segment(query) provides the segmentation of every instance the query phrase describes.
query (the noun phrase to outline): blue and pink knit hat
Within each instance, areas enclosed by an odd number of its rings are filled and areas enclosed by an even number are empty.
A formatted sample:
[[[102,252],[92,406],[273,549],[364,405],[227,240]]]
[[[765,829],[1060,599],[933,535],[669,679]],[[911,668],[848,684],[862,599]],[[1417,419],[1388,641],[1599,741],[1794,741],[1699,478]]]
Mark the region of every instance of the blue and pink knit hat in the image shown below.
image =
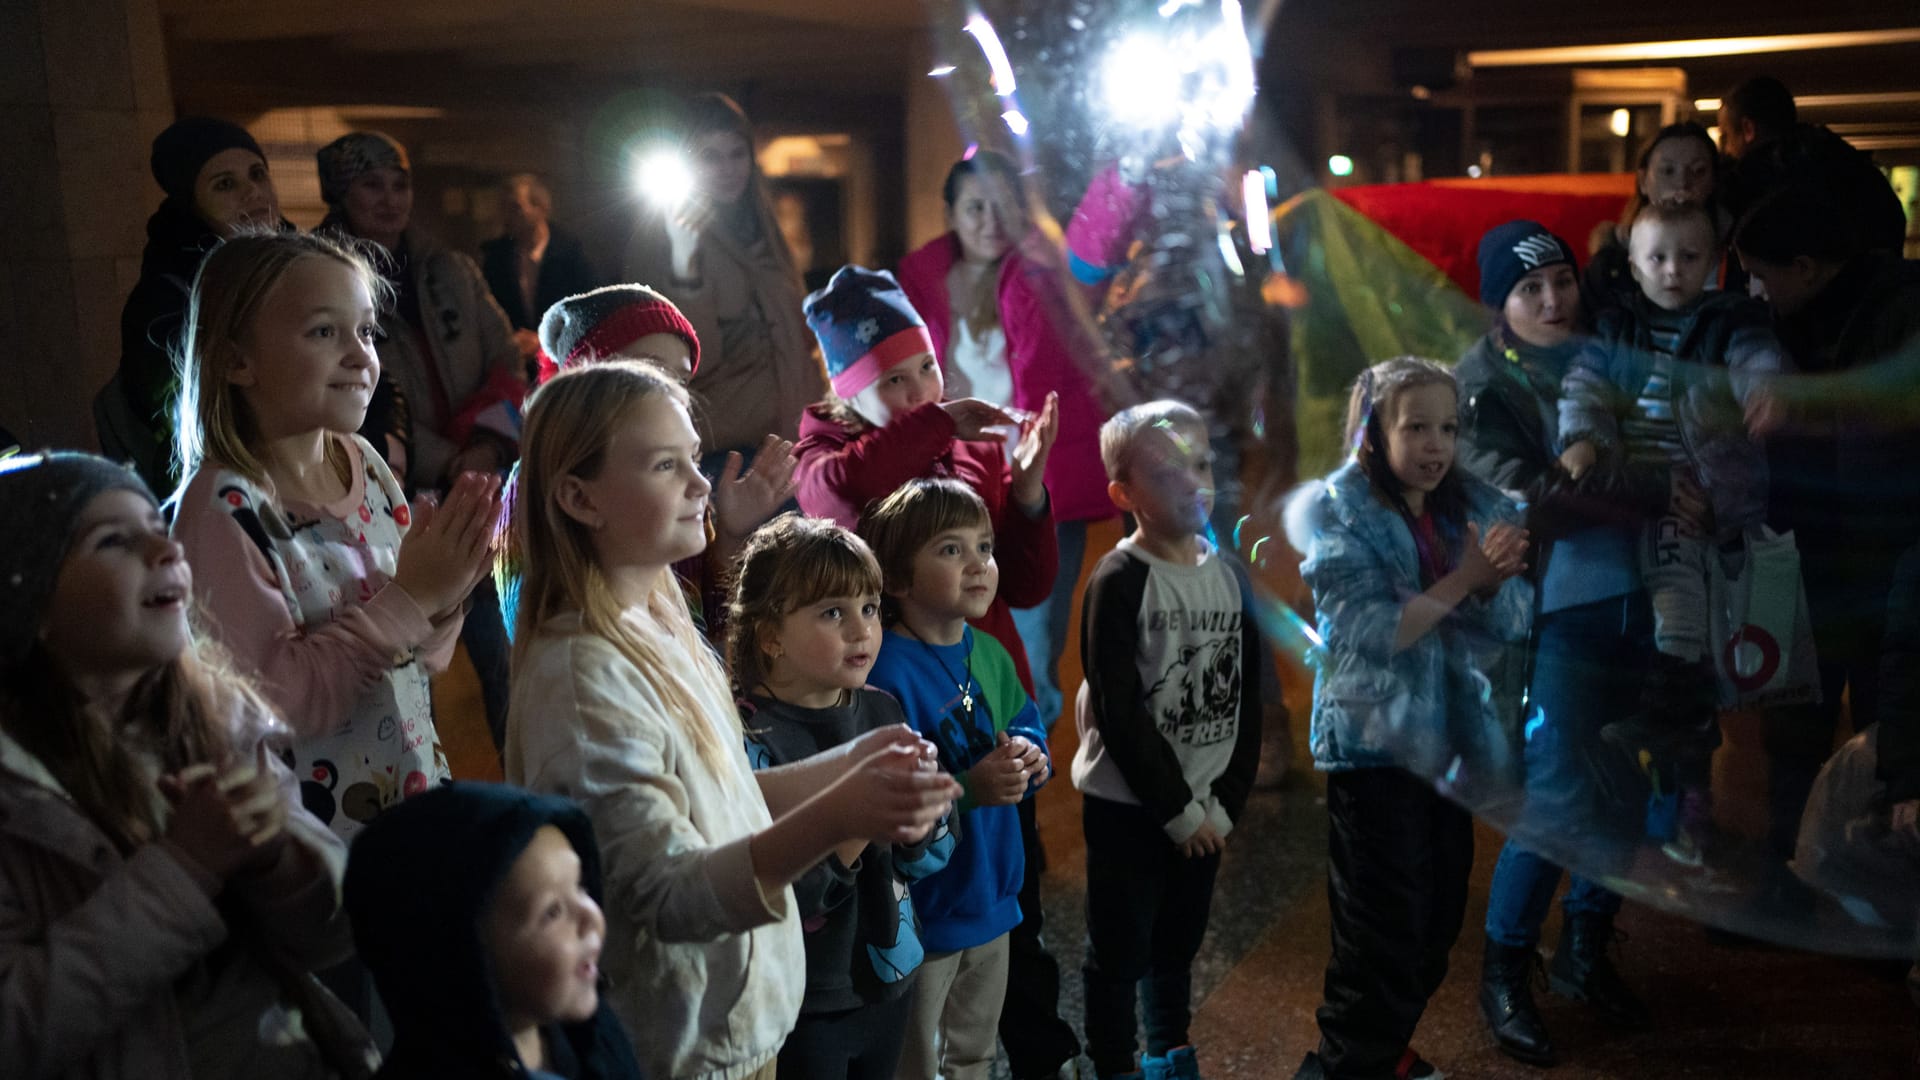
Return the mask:
[[[818,339],[835,394],[847,400],[874,384],[885,370],[913,356],[934,351],[926,326],[891,273],[849,265],[836,272],[825,288],[807,296],[804,305],[805,318]]]

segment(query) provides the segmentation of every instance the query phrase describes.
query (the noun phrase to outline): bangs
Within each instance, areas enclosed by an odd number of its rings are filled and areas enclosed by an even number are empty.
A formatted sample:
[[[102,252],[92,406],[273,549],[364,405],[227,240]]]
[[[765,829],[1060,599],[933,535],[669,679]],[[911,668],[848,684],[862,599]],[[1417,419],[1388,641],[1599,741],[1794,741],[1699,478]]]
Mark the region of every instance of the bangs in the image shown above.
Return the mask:
[[[880,567],[871,552],[849,533],[837,532],[821,535],[790,563],[792,576],[783,589],[786,613],[832,598],[879,595],[884,591]]]

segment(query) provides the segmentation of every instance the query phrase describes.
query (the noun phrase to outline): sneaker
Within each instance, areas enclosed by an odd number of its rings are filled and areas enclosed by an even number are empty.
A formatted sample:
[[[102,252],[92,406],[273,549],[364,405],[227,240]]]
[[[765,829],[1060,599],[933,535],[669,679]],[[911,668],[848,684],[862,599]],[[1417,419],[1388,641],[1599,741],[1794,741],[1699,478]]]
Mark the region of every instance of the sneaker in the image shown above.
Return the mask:
[[[1202,1080],[1198,1069],[1196,1050],[1191,1044],[1170,1049],[1165,1058],[1174,1080]]]
[[[1394,1071],[1395,1080],[1445,1080],[1445,1074],[1423,1058],[1409,1046],[1404,1052]]]

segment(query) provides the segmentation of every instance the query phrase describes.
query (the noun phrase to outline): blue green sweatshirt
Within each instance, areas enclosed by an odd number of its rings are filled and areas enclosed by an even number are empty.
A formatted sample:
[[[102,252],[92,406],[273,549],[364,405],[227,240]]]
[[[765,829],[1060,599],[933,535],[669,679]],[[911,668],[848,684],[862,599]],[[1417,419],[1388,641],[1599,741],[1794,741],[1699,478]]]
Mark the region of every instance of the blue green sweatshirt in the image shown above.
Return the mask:
[[[1036,709],[1021,686],[1012,658],[996,639],[969,626],[955,646],[930,645],[897,631],[889,632],[869,677],[870,684],[895,696],[910,725],[938,747],[941,767],[964,783],[964,773],[995,748],[997,732],[1023,736],[1047,752],[1044,732]],[[1008,932],[1021,921],[1018,894],[1025,867],[1016,806],[975,807],[969,792],[957,805],[959,840],[945,868],[911,884],[912,901],[922,923],[922,938],[928,952],[951,952],[983,945]],[[963,688],[973,695],[972,723],[963,702]]]

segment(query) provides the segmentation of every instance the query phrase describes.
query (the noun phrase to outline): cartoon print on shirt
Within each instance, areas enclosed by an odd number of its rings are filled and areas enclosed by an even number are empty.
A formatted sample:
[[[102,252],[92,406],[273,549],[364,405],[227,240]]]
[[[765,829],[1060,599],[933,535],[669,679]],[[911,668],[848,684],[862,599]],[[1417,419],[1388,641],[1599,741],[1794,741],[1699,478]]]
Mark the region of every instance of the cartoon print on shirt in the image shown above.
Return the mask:
[[[1160,732],[1170,741],[1192,746],[1207,745],[1233,738],[1237,732],[1242,679],[1238,614],[1233,612],[1232,627],[1221,627],[1229,632],[1200,644],[1181,647],[1180,653],[1145,695]]]

